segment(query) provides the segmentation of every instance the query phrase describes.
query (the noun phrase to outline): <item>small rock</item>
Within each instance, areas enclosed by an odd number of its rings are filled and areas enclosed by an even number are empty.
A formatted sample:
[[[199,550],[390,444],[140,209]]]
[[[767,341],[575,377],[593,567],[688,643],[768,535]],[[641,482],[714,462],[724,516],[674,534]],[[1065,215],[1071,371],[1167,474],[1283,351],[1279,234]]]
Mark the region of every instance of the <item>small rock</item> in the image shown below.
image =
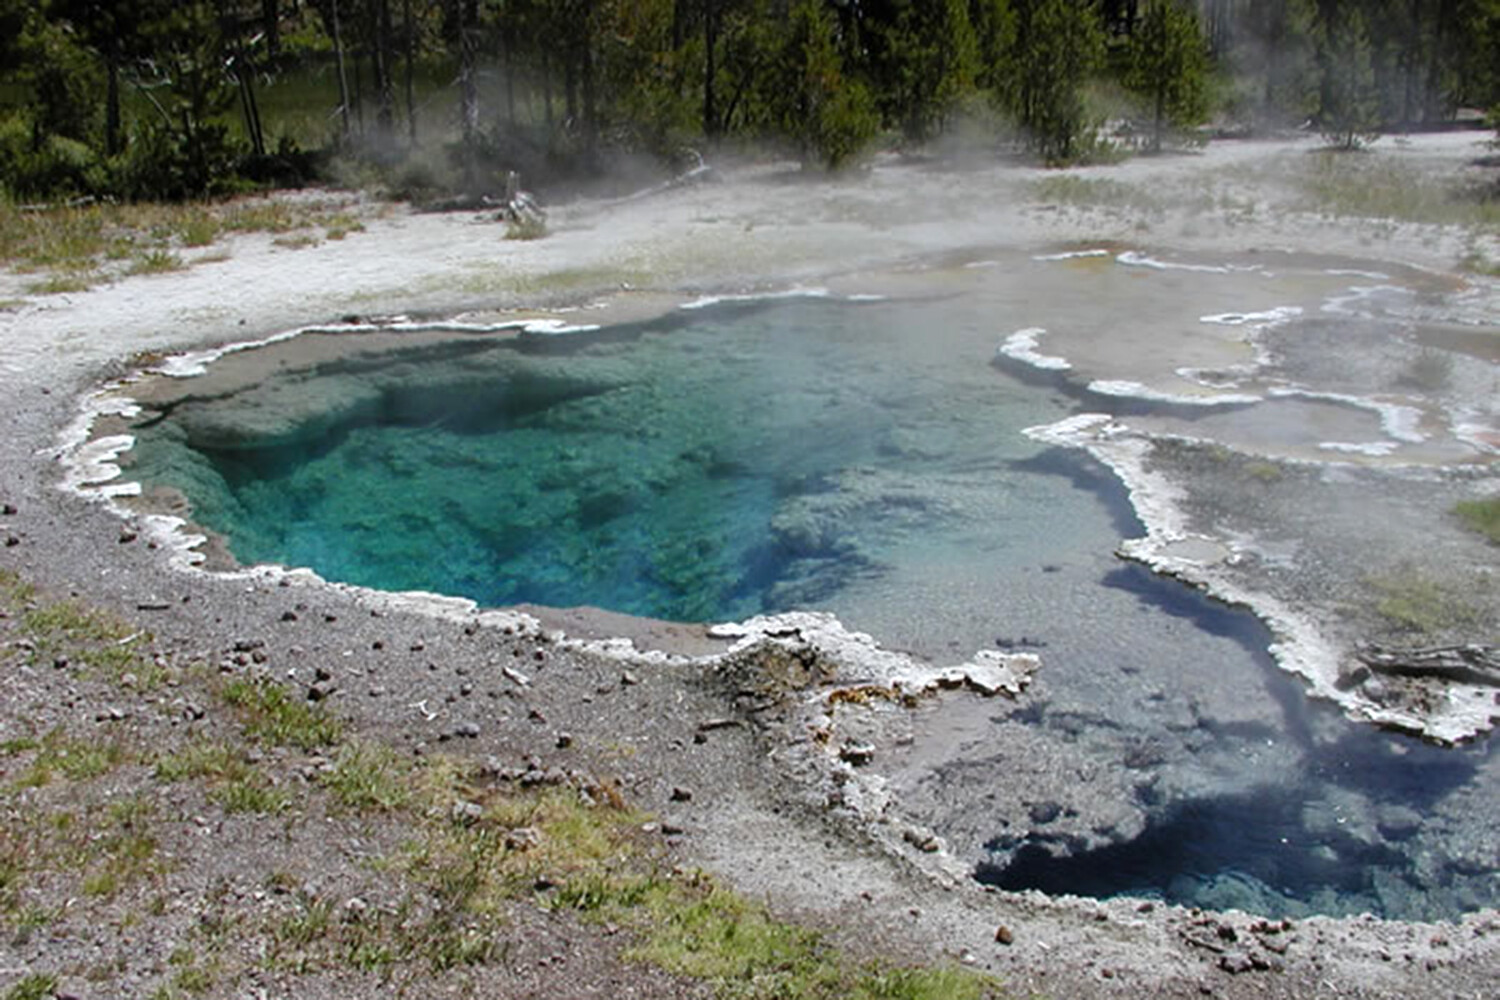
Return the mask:
[[[1054,821],[1062,814],[1062,805],[1052,801],[1033,803],[1028,810],[1028,815],[1032,823],[1039,825],[1045,825]]]
[[[1248,972],[1256,967],[1249,955],[1241,952],[1229,952],[1220,956],[1218,963],[1220,969],[1232,975]]]
[[[1014,937],[1013,933],[1009,927],[1005,925],[1001,925],[997,927],[994,938],[996,942],[1002,945],[1008,946],[1012,945],[1014,941]]]
[[[673,787],[669,797],[671,802],[687,802],[692,800],[693,794],[691,790],[681,787]]]
[[[469,826],[483,818],[484,810],[479,803],[463,801],[454,803],[451,809],[451,817],[454,822]]]
[[[572,746],[573,740],[572,735],[566,732],[560,732],[556,738],[556,745],[558,749],[566,749]]]
[[[540,847],[542,837],[539,831],[532,827],[521,827],[507,831],[504,842],[506,849],[515,852],[524,852]]]
[[[463,738],[477,738],[480,734],[480,726],[476,723],[471,721],[467,721],[458,724],[454,727],[453,732],[455,736]]]
[[[839,752],[840,758],[853,766],[861,766],[869,764],[875,756],[875,747],[870,744],[859,743],[851,740],[844,743]]]
[[[620,682],[622,686],[634,686],[640,683],[639,678],[633,673],[627,670],[621,673]]]
[[[668,822],[661,825],[661,833],[665,836],[681,836],[686,832],[682,826]]]
[[[18,511],[15,505],[10,503],[5,503],[0,509],[0,515],[7,516],[12,516],[17,515]]]
[[[298,620],[298,616],[296,612],[291,610],[286,610],[281,616],[281,621],[286,622],[294,622]]]
[[[121,530],[118,540],[120,544],[127,544],[137,540],[139,534],[135,531],[127,528]]]

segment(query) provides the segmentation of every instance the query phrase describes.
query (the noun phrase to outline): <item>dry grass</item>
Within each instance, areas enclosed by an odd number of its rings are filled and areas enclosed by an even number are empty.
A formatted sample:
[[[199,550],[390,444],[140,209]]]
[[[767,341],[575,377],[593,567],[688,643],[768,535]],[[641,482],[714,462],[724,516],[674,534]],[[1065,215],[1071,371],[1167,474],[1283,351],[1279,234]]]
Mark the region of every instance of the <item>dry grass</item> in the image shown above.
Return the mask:
[[[42,275],[26,289],[31,294],[53,294],[79,291],[123,275],[155,274],[182,269],[191,263],[180,254],[180,250],[209,248],[230,234],[268,233],[289,245],[306,246],[318,243],[318,230],[332,241],[363,230],[363,224],[347,207],[333,203],[300,203],[271,199],[251,199],[219,203],[151,204],[97,204],[30,209],[0,199],[0,264],[18,272]]]

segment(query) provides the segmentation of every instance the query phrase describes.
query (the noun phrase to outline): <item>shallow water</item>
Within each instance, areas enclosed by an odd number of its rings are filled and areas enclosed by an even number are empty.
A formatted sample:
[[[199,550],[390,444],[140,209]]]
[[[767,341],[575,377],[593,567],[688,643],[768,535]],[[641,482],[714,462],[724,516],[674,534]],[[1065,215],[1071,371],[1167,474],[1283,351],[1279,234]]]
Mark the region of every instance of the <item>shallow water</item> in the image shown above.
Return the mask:
[[[1160,374],[1143,353],[1160,324],[1195,325],[1179,365],[1217,369],[1250,360],[1254,349],[1216,317],[1237,309],[1315,308],[1349,281],[1311,264],[1274,274],[1259,262],[1189,272],[1140,256],[1122,261],[1021,259],[919,277],[922,296],[862,303],[812,297],[722,305],[636,325],[562,336],[450,339],[297,364],[294,342],[278,376],[229,391],[189,391],[140,421],[131,474],[187,495],[198,521],[224,535],[238,560],[310,566],[329,579],[388,589],[421,589],[468,596],[484,604],[592,605],[660,618],[709,622],[792,608],[824,609],[889,646],[948,663],[995,646],[1037,648],[1045,664],[1030,702],[1020,713],[945,725],[973,736],[954,756],[999,755],[1016,728],[1103,775],[1078,781],[1079,810],[1114,781],[1141,826],[1085,844],[1047,836],[1045,814],[1069,802],[1035,803],[1027,830],[930,790],[934,826],[967,830],[979,877],[1009,886],[1104,894],[1130,891],[1203,906],[1236,905],[1272,913],[1371,911],[1436,917],[1497,900],[1493,867],[1443,863],[1467,832],[1447,824],[1441,840],[1424,839],[1412,821],[1443,796],[1494,788],[1487,759],[1366,732],[1310,707],[1264,652],[1269,637],[1251,616],[1221,608],[1113,557],[1117,543],[1140,530],[1115,479],[1083,457],[1038,445],[1019,431],[1069,416],[1099,395],[1064,391],[994,353],[1012,331],[1041,326],[1044,354],[1091,337],[1114,337],[1125,376]],[[1189,421],[1306,447],[1333,433],[1308,415],[1335,420],[1338,440],[1386,441],[1376,413],[1292,400],[1236,423],[1228,411]],[[1177,421],[1182,407],[1153,406]]]

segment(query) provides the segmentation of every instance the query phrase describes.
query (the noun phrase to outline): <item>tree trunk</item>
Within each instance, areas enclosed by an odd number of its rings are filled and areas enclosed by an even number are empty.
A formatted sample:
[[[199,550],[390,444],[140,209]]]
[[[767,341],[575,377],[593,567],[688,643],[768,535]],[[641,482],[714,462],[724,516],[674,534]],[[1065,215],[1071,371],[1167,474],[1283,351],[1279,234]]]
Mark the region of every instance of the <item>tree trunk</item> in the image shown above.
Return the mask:
[[[719,13],[717,0],[704,0],[704,22],[705,72],[703,94],[703,113],[702,128],[706,137],[711,139],[718,133],[718,123],[715,104],[716,52],[719,29]]]
[[[414,149],[418,144],[416,111],[414,97],[414,61],[416,41],[410,0],[403,0],[403,20],[405,32],[404,86],[408,120],[408,135],[410,146]]]
[[[393,30],[389,0],[378,0],[375,17],[374,69],[377,105],[377,131],[382,142],[388,141],[394,132],[395,116],[393,38]]]
[[[121,113],[118,42],[112,39],[106,57],[107,88],[106,95],[105,140],[106,155],[111,158],[122,152],[120,135],[121,131]]]
[[[338,0],[332,0],[332,32],[336,58],[340,98],[340,112],[342,128],[342,142],[347,144],[351,137],[350,96],[346,68]]]
[[[476,63],[477,49],[477,4],[471,0],[460,0],[460,58],[461,118],[464,142],[471,146],[477,139],[480,128],[480,112]]]
[[[584,43],[582,49],[582,83],[584,140],[586,157],[591,165],[596,154],[598,129],[593,47],[594,35],[592,17],[593,0],[589,0],[584,5]]]
[[[280,12],[279,5],[279,0],[261,0],[261,14],[262,28],[267,44],[267,50],[268,58],[273,62],[279,58],[281,43],[279,29]]]

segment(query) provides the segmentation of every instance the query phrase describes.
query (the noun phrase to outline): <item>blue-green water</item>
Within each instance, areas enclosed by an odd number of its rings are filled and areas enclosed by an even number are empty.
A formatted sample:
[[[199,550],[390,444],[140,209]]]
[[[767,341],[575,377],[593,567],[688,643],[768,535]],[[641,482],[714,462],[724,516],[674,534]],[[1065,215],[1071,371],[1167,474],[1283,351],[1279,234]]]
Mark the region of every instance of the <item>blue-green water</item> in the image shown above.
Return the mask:
[[[1474,755],[1447,754],[1348,726],[1308,706],[1296,685],[1270,665],[1260,624],[1137,569],[1122,571],[1113,549],[1139,528],[1114,478],[1081,456],[1037,446],[1019,431],[1072,415],[1077,403],[1036,380],[1019,380],[993,363],[997,341],[1035,318],[1015,312],[1015,293],[987,295],[982,287],[944,298],[861,303],[808,298],[722,306],[632,326],[552,337],[413,339],[367,350],[357,336],[310,362],[293,341],[265,378],[233,379],[254,351],[219,361],[230,389],[206,380],[139,422],[132,475],[185,493],[199,522],[224,536],[239,561],[309,566],[333,581],[470,596],[483,604],[593,605],[651,617],[710,622],[793,608],[826,609],[891,646],[950,663],[995,646],[1037,646],[1045,666],[1024,708],[995,707],[994,728],[1032,726],[1087,770],[1132,768],[1148,823],[1140,836],[1058,860],[1047,838],[1006,839],[998,815],[984,838],[1005,864],[979,863],[979,876],[1008,886],[1103,894],[1127,892],[1276,913],[1359,912],[1438,917],[1495,901],[1493,868],[1453,854],[1452,821],[1430,842],[1409,817],[1440,802],[1413,799],[1412,789],[1483,798]],[[1382,761],[1383,772],[1351,778],[1349,760]]]

